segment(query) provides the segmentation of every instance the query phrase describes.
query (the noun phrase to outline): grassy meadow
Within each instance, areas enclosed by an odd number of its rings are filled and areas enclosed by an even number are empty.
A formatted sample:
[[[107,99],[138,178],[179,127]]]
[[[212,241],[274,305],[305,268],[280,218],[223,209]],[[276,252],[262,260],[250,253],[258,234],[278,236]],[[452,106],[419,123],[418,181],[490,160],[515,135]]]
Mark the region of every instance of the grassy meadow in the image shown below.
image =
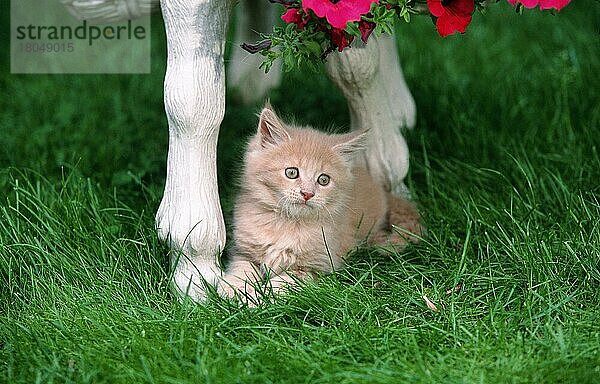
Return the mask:
[[[355,253],[350,267],[254,310],[215,297],[204,306],[178,302],[169,289],[168,250],[156,237],[153,218],[161,197],[166,171],[167,129],[162,102],[162,84],[165,68],[165,38],[160,15],[153,18],[152,74],[148,75],[11,75],[9,65],[9,14],[7,3],[1,5],[0,108],[0,383],[589,383],[600,379],[600,2],[575,0],[558,15],[529,11],[519,17],[503,0],[484,15],[477,15],[465,35],[440,38],[427,16],[398,27],[397,37],[406,77],[418,105],[418,123],[406,136],[411,150],[411,170],[407,181],[429,230],[425,241],[400,253],[380,254],[373,249]],[[287,73],[281,86],[269,95],[280,114],[320,127],[349,125],[346,103],[322,73],[299,72]],[[244,137],[254,132],[258,107],[240,105],[231,89],[219,147],[219,182],[226,219],[230,220]],[[424,295],[436,306],[437,312],[428,307]]]

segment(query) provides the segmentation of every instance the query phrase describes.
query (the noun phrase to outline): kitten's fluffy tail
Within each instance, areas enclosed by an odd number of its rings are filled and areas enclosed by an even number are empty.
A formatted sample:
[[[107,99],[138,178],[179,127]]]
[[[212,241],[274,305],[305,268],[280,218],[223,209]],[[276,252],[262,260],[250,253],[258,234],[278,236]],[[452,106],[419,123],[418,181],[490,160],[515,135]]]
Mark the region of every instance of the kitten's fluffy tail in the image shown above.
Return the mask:
[[[390,245],[404,247],[410,242],[417,243],[426,230],[421,223],[421,217],[415,205],[411,202],[405,199],[400,198],[387,193],[388,215],[387,219],[388,224],[387,228],[372,235],[369,239],[369,243],[381,245]]]

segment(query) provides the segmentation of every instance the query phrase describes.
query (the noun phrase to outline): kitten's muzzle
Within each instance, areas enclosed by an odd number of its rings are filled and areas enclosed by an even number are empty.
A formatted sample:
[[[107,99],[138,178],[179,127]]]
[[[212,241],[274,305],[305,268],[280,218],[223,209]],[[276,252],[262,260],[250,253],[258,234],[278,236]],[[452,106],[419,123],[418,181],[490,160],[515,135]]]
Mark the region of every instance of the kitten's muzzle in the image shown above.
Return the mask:
[[[302,191],[300,191],[300,192],[303,197],[305,202],[311,199],[315,195],[314,192]]]

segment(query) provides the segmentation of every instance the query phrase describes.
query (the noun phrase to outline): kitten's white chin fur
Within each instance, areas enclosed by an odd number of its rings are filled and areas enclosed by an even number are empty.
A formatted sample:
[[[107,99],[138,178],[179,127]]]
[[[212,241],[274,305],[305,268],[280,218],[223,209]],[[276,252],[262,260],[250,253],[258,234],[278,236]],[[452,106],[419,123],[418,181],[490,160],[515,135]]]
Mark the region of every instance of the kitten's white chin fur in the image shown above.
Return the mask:
[[[310,201],[303,201],[295,200],[287,207],[287,216],[300,219],[315,219],[319,218],[319,211],[322,207]]]

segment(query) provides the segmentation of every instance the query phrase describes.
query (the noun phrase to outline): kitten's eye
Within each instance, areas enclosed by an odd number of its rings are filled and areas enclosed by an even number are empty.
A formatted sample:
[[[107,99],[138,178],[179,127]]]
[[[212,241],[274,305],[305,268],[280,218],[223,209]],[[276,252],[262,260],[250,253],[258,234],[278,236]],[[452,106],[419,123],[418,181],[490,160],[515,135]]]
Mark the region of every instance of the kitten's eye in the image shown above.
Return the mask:
[[[321,174],[318,178],[317,181],[321,186],[325,186],[329,184],[330,180],[330,176],[329,176],[325,174]]]
[[[294,179],[298,178],[299,174],[298,168],[294,167],[290,167],[285,169],[285,176],[290,179]]]

